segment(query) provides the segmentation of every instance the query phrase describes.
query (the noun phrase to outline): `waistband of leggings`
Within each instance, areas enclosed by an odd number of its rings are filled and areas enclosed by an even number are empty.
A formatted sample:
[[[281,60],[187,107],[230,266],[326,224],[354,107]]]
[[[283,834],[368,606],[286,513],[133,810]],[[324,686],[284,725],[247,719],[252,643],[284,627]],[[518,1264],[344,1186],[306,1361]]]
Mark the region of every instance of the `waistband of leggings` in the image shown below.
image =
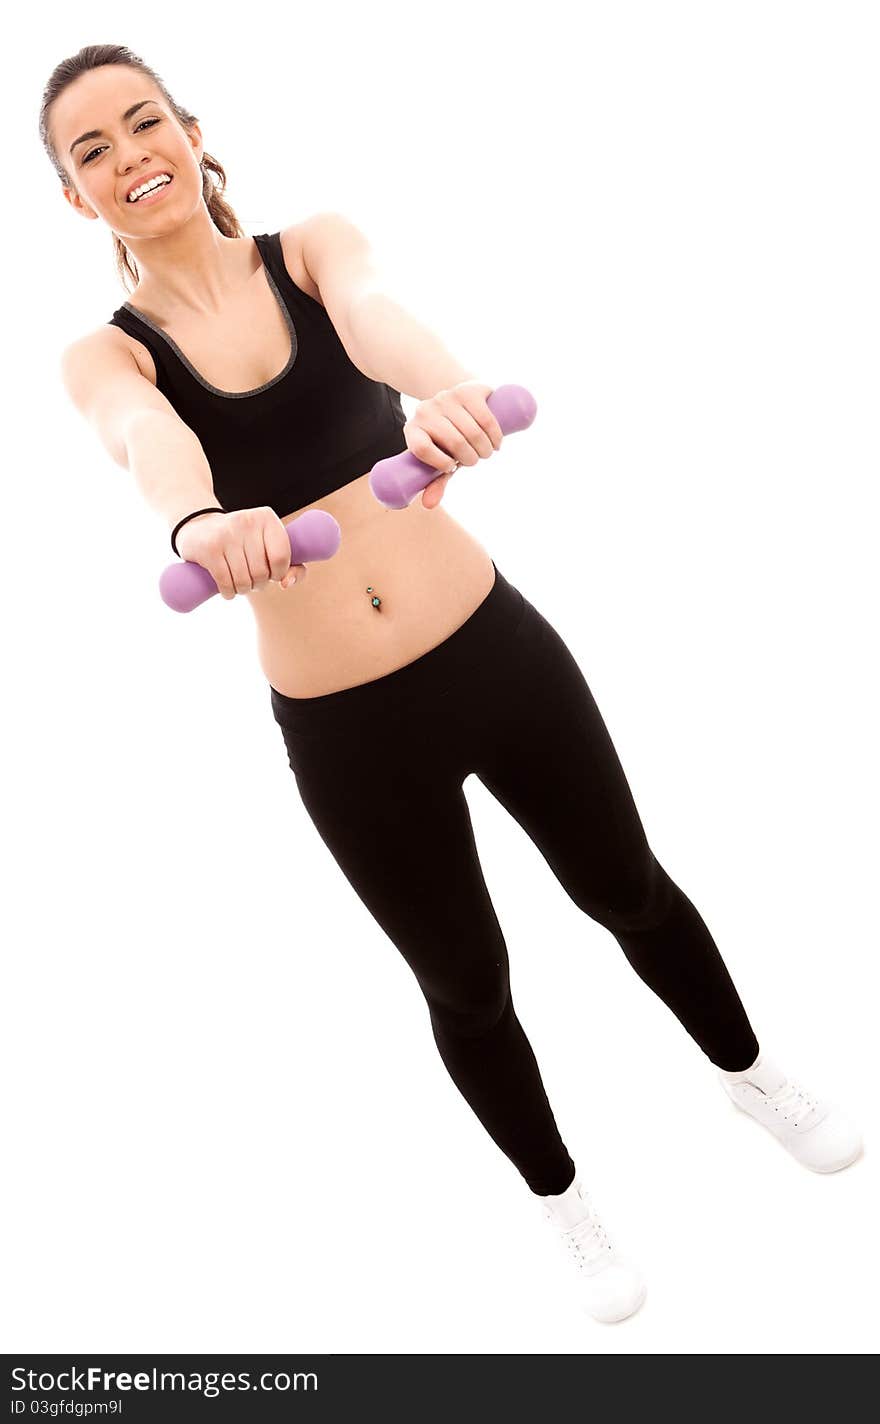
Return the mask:
[[[514,631],[525,612],[525,598],[506,578],[492,560],[495,578],[489,593],[463,623],[440,643],[401,667],[370,681],[309,698],[293,698],[281,693],[270,684],[271,702],[274,718],[283,728],[315,734],[350,717],[355,719],[368,712],[373,715],[384,706],[417,692],[448,686],[461,670],[485,653],[504,629]]]

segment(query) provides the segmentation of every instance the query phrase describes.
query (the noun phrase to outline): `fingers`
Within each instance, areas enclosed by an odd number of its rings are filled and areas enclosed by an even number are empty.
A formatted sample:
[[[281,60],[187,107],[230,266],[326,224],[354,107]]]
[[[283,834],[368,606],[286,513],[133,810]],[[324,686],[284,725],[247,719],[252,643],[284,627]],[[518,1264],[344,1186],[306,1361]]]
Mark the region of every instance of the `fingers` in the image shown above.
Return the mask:
[[[265,541],[263,509],[242,511],[236,516],[237,527],[231,536],[228,528],[224,528],[221,548],[216,549],[217,569],[213,573],[220,593],[227,601],[237,595],[261,591],[270,580],[273,562],[282,573],[289,565],[290,549],[283,527],[273,514],[273,518],[280,529],[281,537],[287,548],[287,555],[283,562],[277,552],[270,558]]]
[[[501,427],[485,402],[491,388],[475,383],[461,384],[449,391],[442,391],[420,404],[412,420],[405,423],[404,432],[408,447],[418,459],[443,473],[449,469],[448,457],[460,465],[471,467],[500,448],[503,438]]]
[[[485,458],[495,450],[500,450],[503,438],[503,432],[498,421],[489,408],[485,398],[492,393],[492,388],[477,382],[459,384],[455,389],[457,399],[467,410],[484,434],[489,444],[489,448],[484,449],[483,445],[473,441],[481,456]]]
[[[455,413],[455,422],[448,416],[440,417],[435,427],[432,422],[431,435],[460,465],[471,466],[478,464],[480,458],[488,458],[493,452],[493,447],[489,438],[469,412],[457,407]]]
[[[275,518],[267,522],[264,528],[264,542],[269,570],[269,580],[281,582],[288,573],[292,576],[294,569],[291,563],[291,548],[287,528],[279,519]]]
[[[254,591],[257,586],[263,586],[268,580],[268,569],[261,532],[248,530],[241,542],[226,548],[224,552],[235,594],[245,594]]]
[[[414,426],[409,444],[410,448],[417,457],[442,473],[448,471],[452,460],[470,466],[478,463],[480,456],[472,447],[469,441],[448,416],[437,413],[426,418],[427,425]],[[466,429],[469,437],[483,442],[486,455],[491,453],[491,443],[471,416],[459,410],[456,417]]]
[[[279,585],[282,589],[286,589],[292,584],[302,581],[306,575],[306,566],[302,564],[291,565],[287,572],[281,579]]]
[[[447,391],[440,391],[431,404],[443,416],[447,418],[464,439],[469,450],[473,451],[475,458],[465,457],[457,447],[451,451],[462,464],[471,465],[481,458],[487,458],[502,445],[503,434],[500,425],[488,406],[486,397],[491,394],[492,389],[477,382],[464,382]],[[426,412],[430,429],[430,419],[434,412],[429,406]]]
[[[442,474],[436,479],[429,482],[422,493],[422,504],[425,509],[434,509],[441,501],[446,487],[454,471]]]
[[[305,577],[305,566],[291,564],[291,547],[286,527],[270,508],[253,511],[256,516],[265,515],[246,527],[243,542],[242,559],[235,564],[238,574],[235,589],[239,592],[260,592],[271,582],[278,582],[280,587],[286,588]],[[238,586],[238,575],[243,580],[243,587]]]
[[[219,593],[226,600],[232,600],[236,595],[233,575],[225,551],[221,551],[219,555],[219,569],[213,575],[217,584]]]
[[[261,524],[246,529],[244,544],[244,552],[253,591],[261,591],[272,577],[270,556],[266,547],[266,533],[265,526]]]

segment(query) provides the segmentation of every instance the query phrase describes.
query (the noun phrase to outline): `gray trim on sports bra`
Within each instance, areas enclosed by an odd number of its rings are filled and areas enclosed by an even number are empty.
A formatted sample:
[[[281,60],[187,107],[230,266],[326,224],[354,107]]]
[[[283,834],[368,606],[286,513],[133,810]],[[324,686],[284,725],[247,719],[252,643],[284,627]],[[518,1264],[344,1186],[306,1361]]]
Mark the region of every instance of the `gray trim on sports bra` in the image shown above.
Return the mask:
[[[289,358],[283,370],[277,375],[256,388],[241,392],[230,392],[224,391],[207,381],[195,368],[174,340],[141,311],[135,308],[127,301],[122,304],[124,308],[145,324],[167,343],[193,377],[204,387],[216,395],[229,399],[243,398],[257,395],[275,385],[287,375],[295,362],[298,350],[298,339],[292,317],[273,277],[261,254],[262,265],[271,290],[274,294],[282,312],[291,337],[291,350]]]

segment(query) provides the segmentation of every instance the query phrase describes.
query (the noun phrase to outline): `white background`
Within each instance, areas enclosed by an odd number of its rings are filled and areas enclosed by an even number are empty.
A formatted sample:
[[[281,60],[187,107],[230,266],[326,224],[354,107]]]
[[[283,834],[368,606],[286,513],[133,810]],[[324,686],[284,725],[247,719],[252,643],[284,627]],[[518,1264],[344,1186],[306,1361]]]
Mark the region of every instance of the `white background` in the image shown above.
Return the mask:
[[[5,801],[4,1112],[10,1155],[4,1176],[2,1348],[7,1351],[658,1352],[860,1352],[875,1348],[878,948],[877,880],[878,54],[875,6],[851,3],[375,3],[263,7],[222,20],[212,7],[39,6],[4,80]],[[108,228],[73,214],[36,136],[40,93],[57,61],[97,41],[128,43],[198,117],[246,232],[272,231],[326,207],[345,212],[376,244],[400,299],[491,385],[519,381],[537,395],[538,419],[494,458],[453,478],[444,502],[569,643],[608,723],[656,855],[706,917],[766,1050],[807,1087],[840,1100],[866,1130],[867,1156],[839,1176],[811,1175],[725,1099],[707,1059],[629,967],[613,937],[575,909],[524,832],[473,777],[465,783],[484,871],[509,945],[514,997],[565,1140],[608,1228],[645,1269],[650,1294],[636,1318],[604,1328],[578,1312],[574,1278],[532,1196],[447,1078],[414,977],[340,873],[301,806],[257,660],[253,624],[244,599],[174,616],[157,596],[169,534],[67,399],[57,369],[62,348],[122,303]]]

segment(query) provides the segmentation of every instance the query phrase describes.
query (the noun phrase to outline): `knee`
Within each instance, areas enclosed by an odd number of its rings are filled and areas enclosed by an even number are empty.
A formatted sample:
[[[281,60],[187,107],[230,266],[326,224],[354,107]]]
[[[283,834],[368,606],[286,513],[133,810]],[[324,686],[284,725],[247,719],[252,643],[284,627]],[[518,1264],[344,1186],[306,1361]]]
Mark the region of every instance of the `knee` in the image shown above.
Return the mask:
[[[504,1015],[510,999],[509,973],[505,962],[488,964],[476,972],[471,966],[467,973],[451,983],[446,984],[441,992],[428,992],[423,987],[435,1033],[460,1037],[479,1037],[494,1029]]]
[[[675,885],[649,848],[640,865],[628,866],[626,872],[615,885],[613,893],[599,906],[591,906],[589,913],[613,933],[642,931],[655,928],[669,912],[676,890]]]

